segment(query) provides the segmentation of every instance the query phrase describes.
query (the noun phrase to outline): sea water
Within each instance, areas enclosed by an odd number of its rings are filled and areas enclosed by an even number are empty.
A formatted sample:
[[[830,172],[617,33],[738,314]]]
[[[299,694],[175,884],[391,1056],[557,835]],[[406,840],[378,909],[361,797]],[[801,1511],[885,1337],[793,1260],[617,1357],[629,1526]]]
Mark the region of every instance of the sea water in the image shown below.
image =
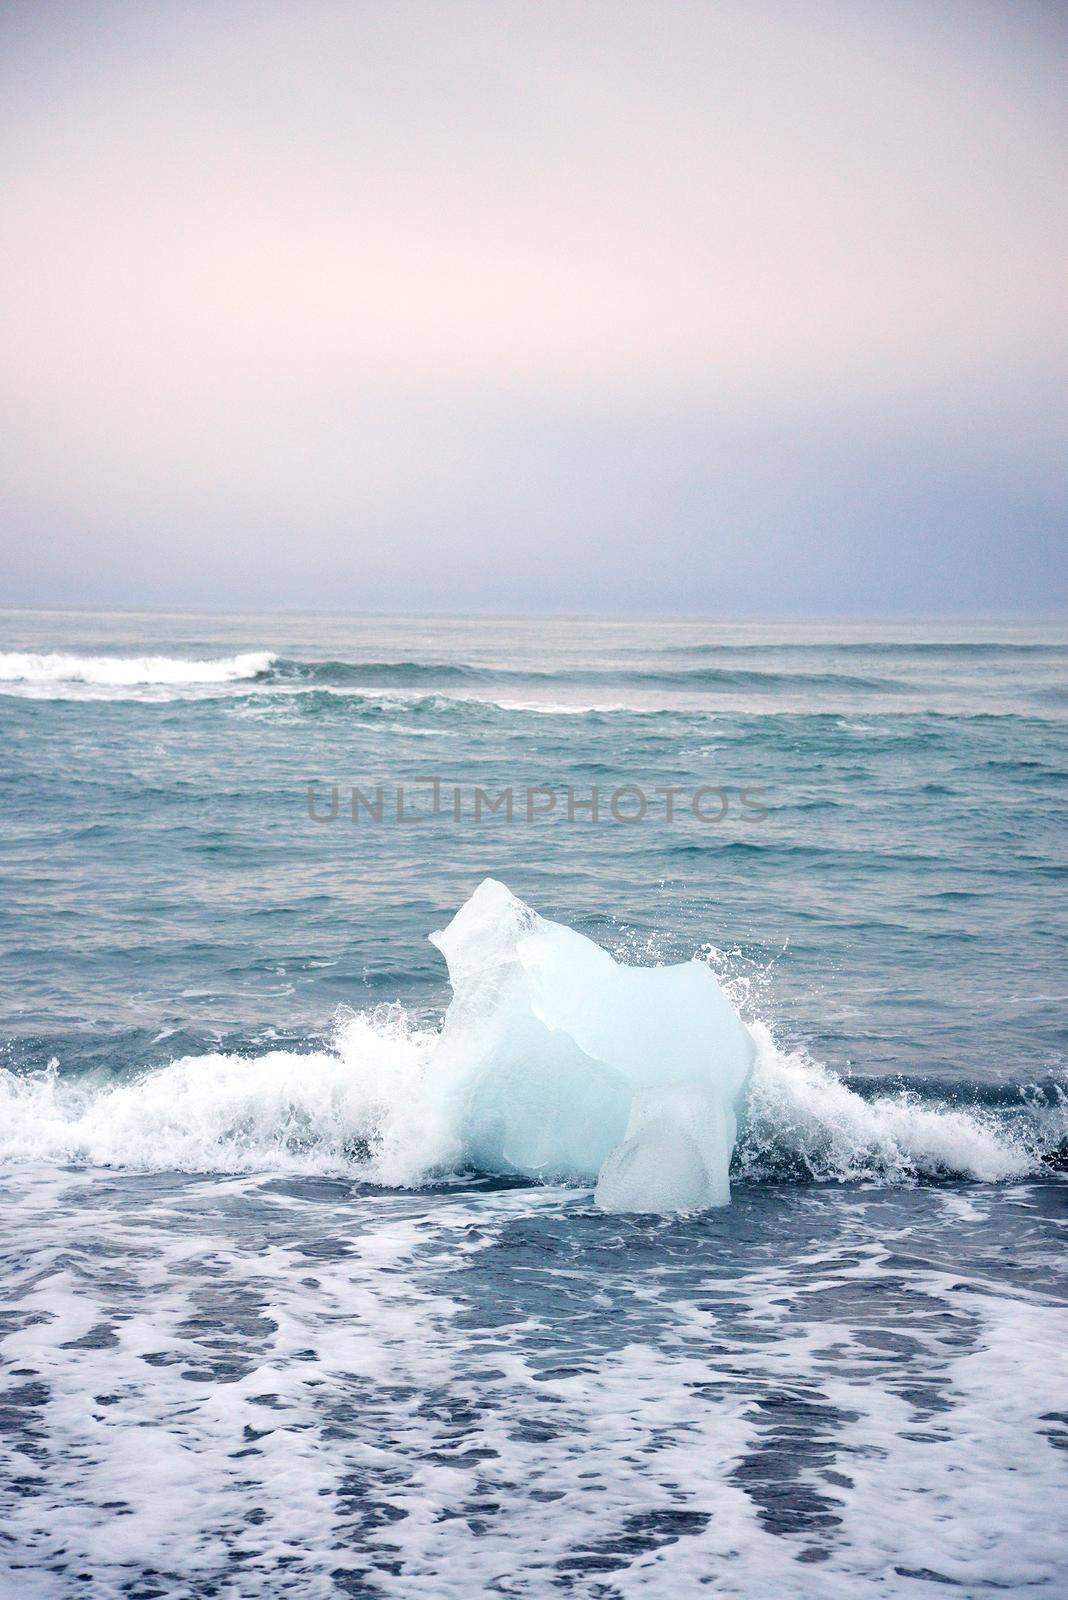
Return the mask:
[[[1058,627],[829,625],[266,616],[65,615],[0,614],[3,827],[0,1131],[3,1220],[1,1579],[17,1595],[945,1595],[1064,1593],[1068,1555],[1057,1512],[1067,1461],[1064,1018],[1066,637]]]

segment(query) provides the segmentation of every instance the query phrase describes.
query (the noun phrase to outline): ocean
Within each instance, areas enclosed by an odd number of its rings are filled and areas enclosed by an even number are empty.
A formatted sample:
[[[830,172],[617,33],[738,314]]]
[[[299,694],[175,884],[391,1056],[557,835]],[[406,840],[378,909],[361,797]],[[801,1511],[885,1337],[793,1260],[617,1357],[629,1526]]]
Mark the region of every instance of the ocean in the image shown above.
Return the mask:
[[[1066,967],[1068,633],[1062,626],[60,613],[0,612],[0,729],[3,795],[0,1010],[0,1176],[3,1240],[0,1436],[0,1590],[21,1597],[722,1596],[758,1600],[1068,1594],[1063,1502],[1068,1462]],[[489,877],[633,967],[701,962],[749,1027],[756,1053],[730,1172],[731,1204],[666,1214],[604,1211],[581,1173],[486,1166],[461,1123],[431,1095],[449,975],[431,940]]]

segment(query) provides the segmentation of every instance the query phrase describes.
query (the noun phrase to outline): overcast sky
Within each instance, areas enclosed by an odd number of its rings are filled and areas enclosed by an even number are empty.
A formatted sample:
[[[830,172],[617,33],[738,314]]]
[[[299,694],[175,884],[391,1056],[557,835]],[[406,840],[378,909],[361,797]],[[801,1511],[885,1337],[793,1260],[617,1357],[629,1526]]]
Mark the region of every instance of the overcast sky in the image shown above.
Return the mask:
[[[1064,609],[1068,504],[1068,113],[1068,7],[1053,0],[701,0],[336,0],[182,1],[6,0],[0,14],[0,303],[2,307],[0,603],[837,615],[1044,613]]]

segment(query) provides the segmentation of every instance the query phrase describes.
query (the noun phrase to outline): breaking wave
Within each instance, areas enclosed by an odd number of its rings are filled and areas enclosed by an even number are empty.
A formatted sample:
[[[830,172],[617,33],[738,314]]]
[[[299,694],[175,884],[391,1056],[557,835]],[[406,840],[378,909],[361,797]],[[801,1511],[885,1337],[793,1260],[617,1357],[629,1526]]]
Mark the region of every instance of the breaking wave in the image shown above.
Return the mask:
[[[415,1187],[475,1172],[596,1187],[597,1203],[609,1210],[668,1212],[729,1201],[729,1174],[737,1180],[905,1183],[953,1177],[995,1182],[1036,1172],[1066,1147],[1068,1100],[1057,1087],[1015,1105],[1000,1091],[986,1104],[952,1105],[944,1094],[857,1088],[802,1052],[783,1050],[764,1021],[744,1023],[737,1008],[744,993],[761,993],[753,978],[717,982],[718,951],[675,966],[627,967],[573,929],[540,917],[495,880],[486,879],[433,942],[447,960],[453,997],[440,1027],[417,1024],[398,1003],[366,1012],[341,1011],[325,1049],[189,1056],[123,1081],[61,1076],[56,1063],[31,1075],[0,1070],[0,1160],[45,1160],[145,1170],[283,1172],[344,1177],[382,1186]]]
[[[16,651],[0,653],[0,694],[47,699],[120,699],[147,700],[203,697],[229,688],[231,692],[291,696],[347,695],[369,700],[393,695],[400,702],[424,701],[446,706],[478,700],[508,709],[545,709],[537,702],[500,700],[500,691],[524,687],[531,693],[617,690],[742,693],[793,690],[803,694],[823,690],[872,694],[900,691],[904,686],[892,680],[829,672],[755,670],[724,666],[601,668],[588,666],[556,671],[503,664],[479,665],[450,661],[314,660],[282,657],[271,651],[259,650],[213,659],[155,656],[86,655]],[[561,710],[584,709],[561,703]],[[487,698],[495,687],[497,699]]]
[[[753,644],[686,646],[692,660],[682,661],[680,646],[665,645],[624,666],[586,659],[553,668],[506,659],[472,661],[376,655],[315,659],[313,654],[287,656],[265,648],[205,659],[185,656],[0,652],[0,696],[30,700],[127,701],[151,704],[186,700],[237,703],[241,714],[282,715],[330,713],[377,716],[381,707],[393,706],[447,718],[481,714],[481,709],[538,715],[690,714],[714,706],[718,714],[802,715],[841,714],[845,701],[866,716],[941,715],[948,710],[942,695],[957,695],[954,717],[1030,714],[1058,721],[1063,711],[1063,689],[1043,682],[1013,690],[1006,704],[973,701],[944,685],[939,646],[928,651],[929,672],[918,680],[907,646],[872,646],[870,661],[857,652],[834,664],[808,647],[769,647],[777,659],[758,663]],[[1057,646],[1026,647],[1042,661],[1055,662]],[[902,651],[901,673],[890,658]]]
[[[270,652],[256,651],[215,659],[200,660],[161,656],[126,657],[105,655],[83,656],[59,653],[0,652],[0,686],[47,689],[78,685],[110,689],[157,687],[173,688],[227,684],[257,679],[270,672],[277,658]]]
[[[343,1177],[389,1187],[415,1187],[451,1178],[477,1167],[458,1140],[458,1129],[442,1119],[432,1076],[439,1031],[417,1026],[399,1005],[340,1015],[327,1049],[248,1055],[193,1055],[119,1083],[61,1075],[55,1067],[29,1075],[0,1070],[0,1160],[46,1160],[147,1171],[280,1172]],[[995,1183],[1039,1172],[1068,1138],[1068,1102],[1062,1094],[1017,1095],[1017,1107],[955,1104],[917,1088],[867,1095],[803,1053],[781,1049],[766,1024],[749,1024],[758,1048],[732,1171],[733,1181],[906,1184],[952,1177]]]
[[[401,689],[423,686],[516,684],[603,687],[635,684],[638,688],[752,690],[823,688],[883,692],[904,687],[892,680],[825,671],[781,671],[711,666],[620,669],[588,667],[551,671],[539,668],[411,660],[307,660],[283,658],[271,651],[251,651],[224,658],[202,660],[162,656],[85,655],[15,651],[0,654],[0,685],[47,686],[81,685],[105,688],[190,687],[260,681],[262,686],[295,689],[386,687]]]

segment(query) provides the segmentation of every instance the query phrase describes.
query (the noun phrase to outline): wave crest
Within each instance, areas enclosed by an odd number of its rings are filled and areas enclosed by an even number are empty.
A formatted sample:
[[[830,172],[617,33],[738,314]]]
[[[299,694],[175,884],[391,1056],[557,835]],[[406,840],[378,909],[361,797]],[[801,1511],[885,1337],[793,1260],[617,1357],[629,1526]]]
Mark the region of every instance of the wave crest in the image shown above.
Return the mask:
[[[361,1013],[340,1012],[329,1047],[305,1052],[277,1051],[257,1057],[217,1054],[187,1057],[119,1084],[61,1076],[55,1068],[28,1076],[0,1070],[0,1159],[70,1162],[145,1171],[290,1173],[342,1177],[388,1187],[419,1187],[472,1170],[473,1163],[433,1079],[438,1030],[419,1026],[398,1004]],[[792,1182],[905,1184],[953,1177],[993,1183],[1040,1173],[1044,1156],[1068,1137],[1068,1103],[1036,1105],[964,1107],[926,1096],[921,1088],[867,1098],[824,1065],[778,1046],[766,1024],[749,1024],[758,1049],[731,1175],[735,1183]]]
[[[0,684],[44,688],[74,685],[108,688],[143,687],[176,687],[223,684],[255,679],[269,672],[277,659],[271,652],[255,651],[214,659],[200,660],[161,656],[126,657],[103,655],[82,656],[60,653],[0,652]]]
[[[1068,1130],[1064,1107],[1029,1114],[1021,1101],[1020,1113],[979,1106],[965,1108],[926,1098],[915,1089],[865,1098],[833,1071],[802,1053],[780,1049],[765,1023],[750,1024],[759,1049],[750,1085],[745,1123],[735,1157],[738,1176],[756,1181],[799,1181],[907,1183],[920,1179],[960,1177],[987,1182],[1002,1181],[1036,1171],[1049,1144]]]

